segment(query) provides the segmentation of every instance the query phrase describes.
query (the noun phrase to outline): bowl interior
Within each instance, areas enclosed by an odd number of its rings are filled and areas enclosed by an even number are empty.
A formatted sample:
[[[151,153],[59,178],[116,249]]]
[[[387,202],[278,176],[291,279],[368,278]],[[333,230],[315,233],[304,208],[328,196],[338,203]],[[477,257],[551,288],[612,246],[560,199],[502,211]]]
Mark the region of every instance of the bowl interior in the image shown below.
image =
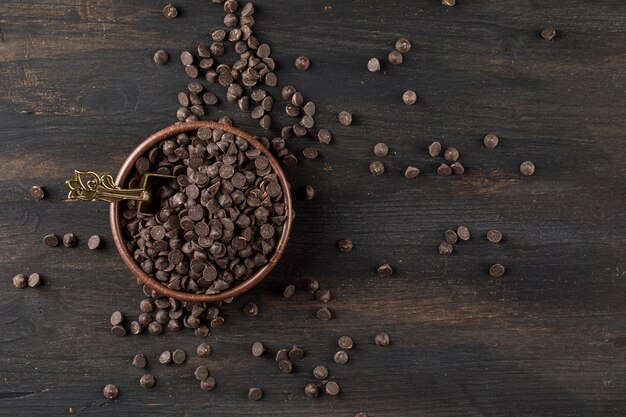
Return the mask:
[[[162,141],[180,133],[194,131],[203,127],[222,130],[245,139],[250,145],[259,150],[267,157],[273,170],[277,175],[280,184],[283,190],[286,218],[281,235],[274,252],[268,262],[254,273],[251,277],[228,289],[217,294],[196,294],[171,289],[143,271],[133,258],[127,247],[122,230],[119,203],[110,203],[110,223],[115,244],[117,249],[125,264],[141,282],[162,295],[183,301],[200,302],[215,302],[239,295],[249,290],[261,282],[277,264],[284,252],[291,231],[293,216],[290,186],[278,162],[270,152],[256,139],[247,133],[235,127],[211,121],[199,121],[174,124],[151,135],[133,150],[122,166],[116,178],[116,185],[123,187],[135,165],[136,160]]]

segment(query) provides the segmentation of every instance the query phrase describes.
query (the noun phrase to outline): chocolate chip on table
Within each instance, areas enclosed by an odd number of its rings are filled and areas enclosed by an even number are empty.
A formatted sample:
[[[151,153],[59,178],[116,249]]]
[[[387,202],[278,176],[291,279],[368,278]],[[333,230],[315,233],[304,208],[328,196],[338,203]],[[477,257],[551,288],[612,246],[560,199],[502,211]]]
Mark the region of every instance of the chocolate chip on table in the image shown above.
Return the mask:
[[[413,179],[419,176],[421,172],[420,172],[419,168],[411,166],[410,166],[408,167],[407,167],[404,174],[405,178],[409,179]]]
[[[218,327],[222,326],[224,324],[225,320],[223,317],[219,316],[218,316],[214,318],[213,318],[210,323],[211,327],[215,328]]]
[[[278,362],[278,368],[284,373],[291,373],[293,370],[293,364],[290,359],[285,359]]]
[[[408,39],[404,37],[398,39],[395,44],[395,50],[401,53],[408,53],[411,49],[412,45],[409,39]]]
[[[239,5],[237,0],[226,0],[224,3],[224,9],[225,13],[233,13],[238,9]]]
[[[326,307],[322,307],[316,311],[316,317],[321,320],[326,321],[331,319],[332,318],[332,314],[330,310]]]
[[[198,337],[206,337],[210,335],[211,333],[209,327],[206,325],[200,325],[198,328],[194,329],[194,335]],[[170,320],[171,324],[172,320]],[[168,326],[169,328],[169,324],[168,322]]]
[[[205,391],[210,391],[214,389],[216,385],[216,380],[212,377],[210,376],[200,382],[200,388]]]
[[[202,366],[199,366],[195,369],[194,374],[195,378],[199,381],[202,381],[206,379],[209,375],[209,371],[206,366],[200,365]]]
[[[263,392],[261,388],[255,387],[250,387],[248,393],[248,398],[253,401],[259,401],[263,396]]]
[[[520,164],[520,171],[522,175],[527,176],[531,176],[534,174],[535,170],[535,166],[533,162],[529,161],[525,161]]]
[[[139,381],[141,386],[146,389],[149,389],[154,387],[156,383],[156,381],[155,377],[151,374],[145,374],[141,376]]]
[[[555,37],[557,32],[556,31],[554,28],[547,28],[541,31],[541,37],[545,40],[553,40]]]
[[[456,231],[449,229],[444,232],[444,240],[452,245],[456,244],[458,240],[458,236]]]
[[[505,267],[501,264],[497,263],[493,265],[489,268],[489,273],[492,277],[497,278],[503,276],[505,273]]]
[[[143,354],[139,353],[133,357],[132,364],[136,367],[141,369],[146,367],[147,363],[145,356]]]
[[[160,65],[164,65],[168,63],[169,61],[169,55],[166,51],[162,50],[158,50],[154,53],[153,58],[153,60],[155,64]]]
[[[28,280],[26,276],[23,274],[17,274],[12,278],[12,282],[14,287],[20,289],[26,288],[28,284]]]
[[[298,360],[303,358],[304,356],[304,351],[301,347],[297,346],[294,345],[289,351],[288,355],[291,360]]]
[[[210,356],[212,351],[211,346],[206,343],[202,343],[197,346],[196,352],[198,356],[202,358],[206,358]]]
[[[103,394],[105,398],[110,399],[115,399],[119,394],[119,390],[117,386],[113,384],[108,384],[104,387],[103,392]]]
[[[334,381],[328,381],[325,386],[325,390],[326,394],[333,396],[339,395],[340,391],[340,387],[338,383]]]
[[[37,200],[41,200],[45,198],[46,194],[44,188],[40,186],[32,186],[30,189],[30,194]]]
[[[77,236],[73,233],[68,233],[64,235],[63,239],[63,243],[65,247],[70,248],[75,247],[78,241]]]
[[[390,343],[390,339],[387,333],[383,332],[380,332],[375,335],[374,339],[374,343],[379,346],[388,346]]]
[[[123,314],[119,311],[114,311],[116,312],[113,312],[110,318],[110,324],[113,325],[118,325],[123,323],[125,319]]]
[[[304,157],[311,160],[317,158],[319,154],[319,152],[317,149],[313,148],[307,148],[303,149],[302,153]]]
[[[470,234],[469,228],[466,226],[462,225],[457,228],[457,234],[460,240],[466,241],[469,240],[471,235]]]
[[[174,363],[179,365],[185,362],[186,358],[186,353],[181,349],[176,349],[172,354],[172,359]]]
[[[178,15],[178,11],[176,7],[171,4],[167,4],[162,10],[163,14],[166,18],[173,19],[177,17]]]
[[[310,278],[305,281],[304,286],[305,291],[312,294],[316,292],[319,288],[320,287],[318,279]]]
[[[385,171],[385,167],[384,164],[380,161],[374,161],[370,164],[369,169],[369,171],[372,175],[377,176],[383,175]]]
[[[349,112],[345,111],[341,111],[338,115],[338,119],[341,124],[345,126],[351,125],[353,120],[352,114]]]
[[[416,103],[417,99],[417,94],[412,90],[407,90],[403,93],[402,98],[403,102],[407,105],[412,105]]]
[[[34,288],[40,286],[42,282],[42,280],[39,274],[37,273],[31,273],[28,278],[27,283],[29,287]]]
[[[455,6],[456,2],[456,0],[442,0],[442,5],[446,6],[451,7]]]
[[[310,60],[308,57],[304,56],[298,56],[295,60],[295,68],[300,71],[306,71],[309,69],[310,65]]]
[[[487,239],[492,243],[498,243],[502,240],[503,236],[501,232],[500,231],[495,229],[492,229],[487,232]]]
[[[288,284],[283,291],[283,297],[286,298],[291,298],[295,293],[296,288],[295,285],[291,284]]]
[[[334,356],[334,360],[337,364],[341,365],[345,365],[349,361],[349,357],[348,353],[342,350],[336,352]]]
[[[399,52],[395,50],[392,50],[388,55],[388,62],[393,65],[398,65],[402,64],[403,60],[403,55]]]
[[[96,249],[100,246],[101,242],[101,238],[97,235],[92,235],[89,239],[87,245],[90,250],[94,250]]]
[[[328,368],[326,366],[322,365],[316,365],[313,370],[312,372],[314,377],[319,380],[323,380],[327,378],[329,374]]]
[[[121,325],[113,325],[111,328],[111,332],[114,336],[121,337],[125,336],[126,334],[126,332],[125,328]]]
[[[464,167],[460,162],[456,161],[450,165],[450,167],[453,173],[459,175],[463,174],[465,172],[465,168]]]
[[[486,134],[483,140],[484,146],[485,146],[490,149],[497,147],[499,143],[499,139],[497,135],[492,133]]]
[[[353,345],[353,339],[348,336],[342,336],[338,338],[337,342],[338,346],[342,349],[352,349]]]
[[[368,61],[367,66],[368,71],[373,72],[377,72],[381,70],[381,66],[380,61],[376,58],[372,58]]]
[[[432,157],[436,157],[441,153],[442,147],[441,143],[437,141],[433,141],[428,147],[428,151],[430,156]]]
[[[452,174],[452,170],[450,166],[444,163],[442,163],[437,169],[437,174],[441,176],[448,176]]]
[[[393,274],[393,270],[391,266],[388,264],[386,263],[378,267],[377,271],[379,276],[382,277],[389,276]]]
[[[276,362],[280,362],[282,360],[288,360],[289,358],[289,350],[287,349],[281,349],[276,352],[275,360]]]
[[[254,317],[258,315],[259,310],[257,304],[251,302],[251,303],[246,304],[243,309],[244,314],[248,317]]]
[[[450,147],[445,150],[444,154],[444,158],[445,160],[450,162],[454,162],[458,160],[460,155],[458,149],[454,147]]]
[[[159,335],[163,333],[163,325],[157,321],[153,321],[149,323],[148,328],[149,333],[153,335]]]
[[[307,398],[315,398],[319,396],[319,388],[316,384],[312,383],[308,383],[305,387],[304,389],[304,393]]]
[[[159,358],[159,362],[164,365],[167,364],[171,363],[172,359],[172,353],[169,351],[164,351],[160,354]]]
[[[301,196],[302,195],[303,200],[309,201],[313,199],[315,195],[315,191],[312,185],[307,185],[302,188]]]
[[[253,344],[251,349],[252,353],[253,356],[258,357],[262,356],[265,351],[265,346],[260,342],[258,341]]]
[[[353,248],[353,243],[351,240],[347,239],[341,239],[337,241],[337,246],[340,252],[344,252],[345,253],[350,252]]]
[[[306,115],[311,116],[311,117],[315,115],[316,111],[316,106],[314,102],[310,101],[303,106],[303,110]]]
[[[374,155],[378,157],[383,157],[388,155],[389,149],[387,145],[386,144],[381,142],[382,143],[377,143],[374,147]]]
[[[314,293],[315,299],[319,302],[326,303],[330,302],[331,298],[331,294],[330,290],[326,289],[319,289]]]
[[[326,129],[320,129],[318,132],[318,139],[320,143],[324,144],[328,144],[330,143],[332,139],[332,135],[330,131]]]
[[[449,242],[445,241],[444,241],[439,244],[438,250],[441,255],[447,256],[453,253],[453,247]]]
[[[59,242],[59,241],[58,237],[54,234],[47,234],[49,235],[44,236],[43,241],[44,244],[49,247],[54,247],[58,246]]]

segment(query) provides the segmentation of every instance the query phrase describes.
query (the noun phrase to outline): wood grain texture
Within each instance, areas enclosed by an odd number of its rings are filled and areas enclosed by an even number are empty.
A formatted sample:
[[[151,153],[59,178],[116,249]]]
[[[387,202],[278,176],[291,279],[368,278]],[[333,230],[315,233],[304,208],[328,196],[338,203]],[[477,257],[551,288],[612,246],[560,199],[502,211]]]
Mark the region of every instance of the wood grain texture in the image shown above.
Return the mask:
[[[63,204],[64,182],[77,167],[115,173],[128,153],[147,135],[175,121],[176,95],[188,82],[176,55],[206,39],[209,30],[221,27],[222,10],[209,2],[178,1],[181,17],[168,21],[155,1],[81,0],[3,0],[0,4],[0,245],[4,277],[0,282],[0,415],[13,416],[91,415],[350,416],[361,410],[372,416],[617,416],[626,414],[626,254],[625,245],[626,105],[626,4],[621,0],[560,2],[467,0],[450,9],[436,1],[257,0],[255,34],[272,45],[280,85],[293,84],[318,105],[318,124],[334,132],[334,144],[322,147],[313,139],[291,140],[292,150],[318,145],[322,157],[285,170],[294,188],[313,183],[317,197],[308,203],[296,198],[297,217],[287,252],[279,267],[262,285],[223,310],[228,323],[208,338],[215,352],[207,361],[192,356],[187,365],[163,367],[155,360],[162,350],[182,347],[190,354],[201,340],[188,333],[112,338],[107,320],[114,309],[135,318],[142,293],[120,260],[111,241],[105,204]],[[313,316],[318,304],[302,291],[289,301],[278,296],[283,285],[316,276],[333,293],[334,320],[322,323]],[[258,339],[272,350],[298,343],[308,352],[293,375],[280,374],[271,358],[254,359],[248,349]],[[437,163],[424,152],[432,139],[459,147],[467,175],[441,179],[434,173]],[[303,389],[316,363],[326,363],[343,390],[339,397],[304,398]],[[398,36],[409,36],[414,46],[403,64],[372,75],[365,69],[369,57],[384,58]],[[466,223],[474,235],[446,258],[436,254],[444,229]],[[158,383],[152,391],[141,390],[131,357],[144,351]],[[239,127],[259,136],[263,131],[235,107],[224,103],[210,112],[212,118],[228,113]],[[379,140],[390,145],[384,177],[371,177],[367,169]],[[199,363],[207,363],[219,386],[212,393],[201,392],[191,374]],[[333,364],[337,336],[352,335],[356,345],[346,367]],[[78,234],[81,243],[73,249],[43,247],[42,236],[70,232]],[[12,275],[38,271],[46,282],[40,289],[14,290]],[[486,271],[494,261],[509,265],[505,279],[490,280]],[[170,51],[172,63],[157,68],[150,57],[157,47]],[[106,383],[118,383],[122,395],[115,401],[105,401],[100,391]],[[312,58],[311,70],[302,74],[293,69],[293,59],[302,53]],[[526,158],[536,162],[536,176],[522,179],[516,168]],[[489,228],[500,228],[507,238],[497,247],[483,238]],[[490,152],[481,143],[487,132],[498,133],[502,145]],[[44,185],[50,198],[36,203],[27,192],[35,184]],[[356,244],[351,254],[338,253],[334,241],[349,236]],[[393,343],[386,349],[371,343],[378,330],[388,331]],[[266,396],[256,404],[245,398],[249,386],[262,386]],[[88,251],[85,242],[96,232],[106,241],[102,250]],[[337,124],[336,115],[341,110],[353,111],[355,123],[348,127]],[[254,320],[243,316],[242,306],[254,299],[261,312]],[[420,95],[416,106],[402,104],[401,92],[411,88]],[[411,182],[402,176],[406,165],[418,165],[424,174]],[[389,261],[397,273],[383,280],[376,275],[377,266]],[[557,28],[558,38],[546,43],[538,35],[547,25]],[[276,109],[277,126],[287,119]]]

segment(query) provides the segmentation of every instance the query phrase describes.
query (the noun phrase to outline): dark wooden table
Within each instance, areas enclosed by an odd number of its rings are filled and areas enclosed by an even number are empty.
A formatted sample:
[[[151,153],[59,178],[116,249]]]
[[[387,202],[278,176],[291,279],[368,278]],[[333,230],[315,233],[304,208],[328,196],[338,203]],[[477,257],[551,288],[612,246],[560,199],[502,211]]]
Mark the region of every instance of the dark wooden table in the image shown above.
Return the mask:
[[[0,283],[0,415],[84,415],[352,416],[359,410],[373,416],[618,416],[626,414],[626,226],[624,177],[626,173],[626,4],[623,0],[521,1],[460,0],[455,8],[443,7],[438,0],[396,1],[282,0],[257,2],[255,33],[273,46],[281,86],[290,82],[318,104],[318,124],[333,131],[335,143],[323,147],[313,139],[289,140],[290,149],[319,146],[322,158],[286,170],[294,188],[313,183],[317,192],[314,201],[296,200],[297,219],[288,250],[276,271],[261,286],[223,309],[227,322],[207,339],[215,351],[207,362],[219,385],[213,393],[201,392],[191,373],[201,361],[193,355],[185,366],[162,367],[155,359],[162,350],[180,347],[192,353],[200,340],[188,331],[160,336],[111,337],[108,315],[117,309],[134,318],[143,294],[113,248],[106,204],[64,204],[65,182],[77,167],[115,173],[127,155],[145,136],[175,121],[176,95],[188,83],[177,54],[205,39],[209,29],[221,28],[222,9],[205,1],[176,1],[182,13],[175,21],[163,18],[160,9],[167,2],[106,0],[0,1],[0,243],[3,277]],[[289,301],[278,295],[283,285],[313,276],[332,291],[334,319],[325,323],[312,316],[319,304],[302,291]],[[248,347],[259,339],[272,350],[298,343],[308,352],[293,375],[280,374],[271,358],[253,359]],[[459,148],[467,171],[464,176],[438,177],[424,148],[434,139]],[[343,390],[339,396],[306,400],[302,390],[315,363],[326,363]],[[398,36],[409,36],[414,46],[402,65],[373,74],[365,69],[370,56],[384,58]],[[456,246],[453,256],[443,257],[436,252],[444,230],[462,224],[470,227],[473,239]],[[152,391],[143,391],[129,359],[140,351],[146,354],[158,383]],[[258,124],[226,102],[210,112],[211,119],[230,114],[238,126],[260,136]],[[383,177],[368,174],[373,145],[381,140],[391,147]],[[350,334],[356,343],[347,366],[333,364],[337,336]],[[17,290],[11,286],[12,275],[37,271],[46,281],[40,289]],[[74,249],[44,247],[42,236],[75,232],[81,243]],[[166,48],[172,56],[170,64],[158,68],[150,59],[156,48]],[[306,53],[314,63],[306,74],[293,69],[293,58]],[[116,401],[105,401],[101,390],[106,383],[117,383],[122,393]],[[501,229],[507,238],[499,245],[488,244],[484,236],[489,227]],[[509,272],[501,279],[490,279],[487,269],[494,262],[506,263]],[[499,134],[502,144],[493,151],[482,146],[482,137],[490,131]],[[338,125],[335,115],[342,110],[353,111],[356,120],[350,128]],[[517,166],[528,158],[538,167],[534,177],[521,177]],[[34,184],[44,185],[50,197],[37,203],[27,191]],[[259,303],[260,316],[247,319],[240,310],[249,300]],[[419,93],[418,104],[406,107],[399,97],[409,87]],[[373,335],[387,330],[393,343],[385,349],[373,345]],[[101,234],[106,246],[90,252],[85,245],[90,234]],[[339,253],[334,242],[345,236],[355,241],[352,253]],[[263,387],[265,398],[256,404],[245,397],[249,386]],[[394,276],[379,279],[375,268],[386,261],[394,266]],[[409,182],[402,174],[408,164],[419,166],[424,174]],[[558,29],[557,39],[544,42],[538,33],[547,26]],[[277,106],[276,120],[286,120]]]

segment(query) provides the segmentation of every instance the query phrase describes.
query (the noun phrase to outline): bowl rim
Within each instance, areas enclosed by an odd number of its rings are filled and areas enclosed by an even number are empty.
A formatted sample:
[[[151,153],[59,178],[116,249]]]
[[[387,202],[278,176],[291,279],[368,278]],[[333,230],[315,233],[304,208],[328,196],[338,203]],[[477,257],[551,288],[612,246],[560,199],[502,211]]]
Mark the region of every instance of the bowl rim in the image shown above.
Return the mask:
[[[283,202],[285,206],[286,220],[284,224],[281,236],[277,244],[276,249],[267,263],[246,280],[226,290],[216,294],[203,294],[191,293],[171,289],[143,271],[128,250],[122,231],[119,203],[111,203],[109,212],[110,216],[110,225],[115,245],[124,263],[141,282],[161,295],[181,301],[208,303],[220,301],[243,294],[257,285],[273,270],[283,255],[290,236],[294,215],[289,183],[277,160],[261,142],[243,130],[229,125],[212,121],[196,121],[192,122],[179,122],[153,133],[142,142],[130,153],[117,174],[116,185],[122,187],[125,183],[134,166],[137,159],[145,154],[157,144],[177,134],[197,130],[203,127],[222,130],[242,138],[268,158],[270,164],[273,170],[277,175],[283,191]]]

